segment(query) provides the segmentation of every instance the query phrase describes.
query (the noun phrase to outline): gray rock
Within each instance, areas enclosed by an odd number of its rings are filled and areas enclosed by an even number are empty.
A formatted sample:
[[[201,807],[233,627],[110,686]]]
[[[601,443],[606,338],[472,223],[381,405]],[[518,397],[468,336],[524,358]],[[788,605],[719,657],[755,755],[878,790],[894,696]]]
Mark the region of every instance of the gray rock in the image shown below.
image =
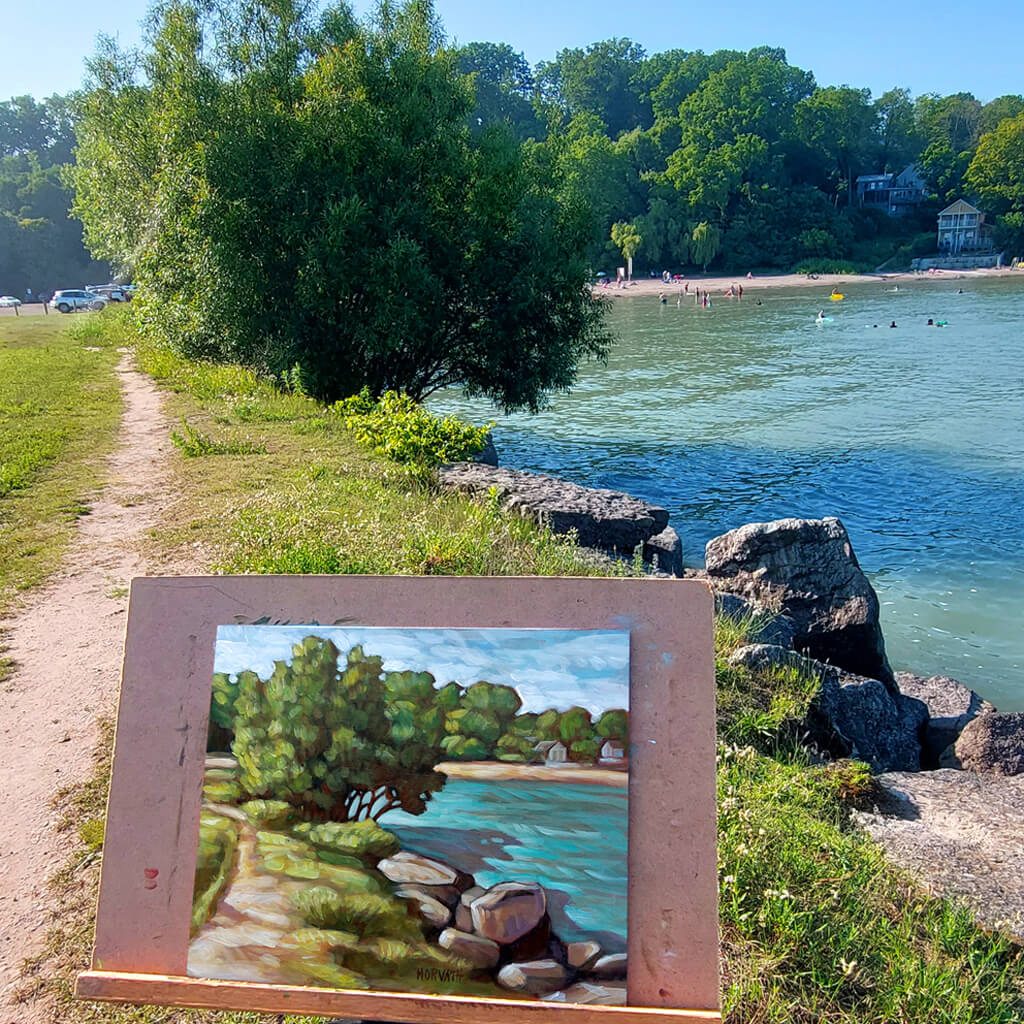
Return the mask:
[[[939,760],[942,767],[963,769],[976,772],[1007,776],[1024,775],[1024,712],[1003,713],[993,712],[975,718],[966,725],[952,749],[945,752]]]
[[[588,977],[606,980],[618,980],[625,979],[627,975],[627,956],[624,952],[617,954],[610,954],[600,957],[586,972]]]
[[[512,944],[534,930],[546,915],[546,896],[543,888],[535,883],[504,882],[493,887],[473,901],[470,907],[474,932],[502,945]]]
[[[924,732],[922,761],[926,767],[935,767],[942,753],[955,742],[967,724],[980,715],[993,713],[996,709],[976,693],[955,679],[943,676],[922,677],[909,672],[897,672],[895,678],[901,693],[926,703],[929,715]]]
[[[407,851],[400,851],[391,857],[380,860],[376,868],[390,881],[400,884],[411,884],[429,886],[451,886],[460,891],[464,890],[473,884],[472,877],[443,862]]]
[[[590,940],[569,943],[566,948],[566,960],[569,966],[576,970],[584,970],[595,962],[601,956],[602,948],[597,942]]]
[[[630,555],[636,547],[664,530],[668,522],[668,511],[620,492],[587,488],[546,475],[486,466],[478,463],[457,463],[443,466],[437,471],[441,487],[486,497],[494,488],[506,506],[532,518],[547,523],[555,533],[563,534],[575,529],[581,545],[611,550]]]
[[[877,596],[858,564],[845,528],[838,519],[830,517],[819,520],[789,519],[749,524],[708,541],[705,553],[708,580],[714,589],[727,591],[763,607],[775,608],[794,622],[794,648],[858,675],[879,679],[895,691],[892,672],[885,655],[884,642],[878,620],[879,606]]]
[[[416,886],[401,886],[395,889],[394,895],[408,902],[416,915],[426,924],[437,929],[447,928],[452,918],[452,912],[446,905],[429,894],[421,888]]]
[[[482,937],[447,927],[440,935],[438,939],[439,945],[479,967],[484,968],[490,968],[497,965],[500,955],[500,948],[497,943]]]
[[[983,927],[1001,931],[1024,945],[1024,776],[1008,777],[940,769],[932,772],[883,774],[876,778],[882,796],[873,814],[855,813],[855,820],[884,848],[889,859],[900,868],[911,870],[939,893],[964,900]]]
[[[534,961],[508,964],[501,969],[497,979],[499,984],[511,990],[539,996],[547,995],[562,988],[569,978],[568,970],[552,959]]]
[[[805,668],[814,672],[819,664],[798,654],[789,648],[767,643],[754,643],[739,648],[729,655],[727,660],[730,665],[746,668],[755,671],[762,671],[780,667],[788,667]]]
[[[831,753],[865,760],[876,772],[920,770],[920,735],[927,717],[925,704],[910,697],[894,696],[882,681],[839,672],[833,667],[819,664],[822,682],[820,689],[813,701],[809,722],[812,739]]]
[[[482,451],[473,457],[473,462],[497,468],[499,464],[498,454],[494,443],[492,434],[488,433],[486,442]]]
[[[683,560],[682,543],[676,531],[671,527],[667,527],[659,533],[646,540],[643,547],[643,560],[650,564],[656,563],[659,571],[675,577],[681,577],[683,573]]]
[[[604,984],[600,985],[590,982],[578,982],[565,989],[543,997],[543,1001],[622,1006],[626,1006],[627,990],[625,984]]]

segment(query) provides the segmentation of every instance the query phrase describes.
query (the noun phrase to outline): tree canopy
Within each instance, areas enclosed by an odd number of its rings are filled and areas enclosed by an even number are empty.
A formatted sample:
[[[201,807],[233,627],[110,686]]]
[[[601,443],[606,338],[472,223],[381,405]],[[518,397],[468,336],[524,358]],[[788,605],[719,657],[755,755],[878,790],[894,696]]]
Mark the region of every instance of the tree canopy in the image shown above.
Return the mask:
[[[276,374],[295,367],[306,392],[324,399],[402,389],[418,400],[450,384],[489,397],[507,409],[539,407],[548,393],[570,387],[581,359],[605,355],[602,307],[583,288],[588,272],[585,250],[592,233],[589,208],[560,189],[559,163],[544,149],[521,145],[509,125],[498,118],[470,133],[473,81],[460,72],[456,52],[446,49],[429,1],[381,2],[371,22],[357,22],[343,3],[328,7],[316,20],[298,0],[224,0],[214,5],[172,0],[160,7],[145,51],[126,55],[107,43],[91,64],[92,77],[80,108],[76,206],[93,251],[131,270],[143,289],[143,321],[165,340],[190,354],[239,361]],[[517,89],[514,59],[511,73],[497,80]]]

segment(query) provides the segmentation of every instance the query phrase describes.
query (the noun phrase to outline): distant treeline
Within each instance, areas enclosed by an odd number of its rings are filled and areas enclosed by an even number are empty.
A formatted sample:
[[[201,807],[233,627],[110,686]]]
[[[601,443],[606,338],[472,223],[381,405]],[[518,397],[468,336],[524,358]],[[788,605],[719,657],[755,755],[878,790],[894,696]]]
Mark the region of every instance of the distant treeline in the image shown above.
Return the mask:
[[[62,178],[64,168],[73,161],[74,135],[72,106],[67,98],[54,96],[39,102],[26,95],[0,104],[0,293],[24,298],[28,288],[35,294],[108,281],[110,273],[108,264],[92,259],[83,244],[81,223],[68,217],[73,194]]]
[[[893,88],[874,99],[867,88],[817,86],[812,73],[790,65],[782,48],[711,52],[676,50],[650,55],[629,39],[610,39],[582,49],[566,49],[534,68],[507,44],[471,43],[457,52],[460,69],[476,76],[476,107],[470,125],[475,129],[505,121],[522,140],[535,139],[550,147],[569,172],[569,186],[597,212],[590,256],[596,268],[611,270],[623,250],[633,252],[642,269],[708,264],[731,271],[767,266],[784,269],[839,260],[869,270],[903,246],[904,257],[935,251],[936,212],[962,195],[978,202],[997,226],[996,242],[1024,250],[1024,97],[1010,94],[983,104],[969,93],[912,97],[906,89]],[[855,208],[855,182],[857,175],[901,171],[912,163],[921,168],[928,198],[916,215],[897,221],[878,211]]]
[[[816,86],[812,73],[789,65],[782,49],[761,46],[748,52],[675,50],[649,55],[629,39],[610,39],[582,49],[566,49],[534,68],[507,43],[477,42],[457,49],[457,68],[474,78],[476,104],[468,123],[474,132],[505,123],[522,143],[544,146],[565,171],[566,198],[586,203],[596,216],[588,256],[595,269],[611,270],[627,251],[642,269],[706,265],[723,269],[824,267],[831,261],[866,270],[897,253],[907,258],[934,250],[935,213],[961,195],[980,203],[996,226],[996,243],[1024,249],[1024,97],[1008,94],[983,105],[968,92],[912,98],[907,89],[893,88],[874,99],[866,88]],[[74,158],[75,99],[54,96],[40,102],[23,95],[0,105],[0,291],[21,295],[110,276],[107,264],[92,260],[83,246],[81,224],[68,216],[72,196],[62,171]],[[856,175],[901,170],[911,163],[921,167],[929,196],[916,215],[896,221],[879,212],[854,207]]]

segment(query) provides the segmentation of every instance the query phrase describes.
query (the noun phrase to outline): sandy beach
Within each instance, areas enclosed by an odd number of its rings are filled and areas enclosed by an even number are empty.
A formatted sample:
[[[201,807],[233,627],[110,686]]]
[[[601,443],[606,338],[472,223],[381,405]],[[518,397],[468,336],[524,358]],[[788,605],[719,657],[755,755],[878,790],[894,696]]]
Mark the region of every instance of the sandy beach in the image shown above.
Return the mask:
[[[834,288],[855,287],[867,284],[885,283],[902,287],[939,280],[963,282],[984,280],[996,277],[1018,277],[1024,282],[1024,269],[1003,267],[968,270],[937,270],[933,272],[913,272],[870,274],[822,274],[812,278],[799,274],[755,275],[749,278],[742,274],[733,276],[715,275],[688,275],[681,280],[666,284],[659,278],[636,278],[620,289],[613,280],[605,287],[598,285],[593,288],[593,294],[616,298],[663,295],[673,300],[688,285],[688,293],[683,296],[692,302],[695,289],[709,292],[712,299],[723,297],[730,287],[742,287],[744,294],[767,289],[788,288],[819,289],[826,298]]]
[[[485,781],[509,780],[598,785],[620,788],[628,788],[628,772],[567,763],[555,765],[532,765],[498,762],[445,762],[437,765],[437,770],[451,777]]]

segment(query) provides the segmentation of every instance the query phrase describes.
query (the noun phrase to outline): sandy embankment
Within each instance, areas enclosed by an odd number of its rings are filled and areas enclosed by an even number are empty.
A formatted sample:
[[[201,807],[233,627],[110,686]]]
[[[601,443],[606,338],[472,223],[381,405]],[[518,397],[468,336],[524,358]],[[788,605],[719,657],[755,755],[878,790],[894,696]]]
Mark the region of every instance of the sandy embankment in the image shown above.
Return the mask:
[[[485,781],[534,781],[607,786],[615,788],[628,788],[628,772],[594,767],[586,767],[571,763],[551,765],[530,765],[499,762],[445,762],[437,765],[437,770],[451,777]]]
[[[911,272],[876,274],[822,274],[813,279],[799,274],[756,275],[750,279],[741,274],[733,276],[686,276],[682,280],[665,283],[660,279],[636,278],[620,289],[613,280],[605,287],[598,285],[593,288],[594,295],[602,295],[614,298],[636,296],[657,296],[662,293],[668,298],[675,298],[681,292],[692,301],[696,289],[709,292],[712,299],[723,296],[731,286],[738,288],[742,286],[744,293],[776,288],[802,288],[820,290],[826,297],[835,287],[841,291],[846,287],[880,283],[906,285],[944,280],[953,281],[977,281],[996,277],[1015,276],[1024,281],[1024,269],[1004,267],[969,270],[948,270],[920,273]],[[688,284],[688,295],[684,290]]]

